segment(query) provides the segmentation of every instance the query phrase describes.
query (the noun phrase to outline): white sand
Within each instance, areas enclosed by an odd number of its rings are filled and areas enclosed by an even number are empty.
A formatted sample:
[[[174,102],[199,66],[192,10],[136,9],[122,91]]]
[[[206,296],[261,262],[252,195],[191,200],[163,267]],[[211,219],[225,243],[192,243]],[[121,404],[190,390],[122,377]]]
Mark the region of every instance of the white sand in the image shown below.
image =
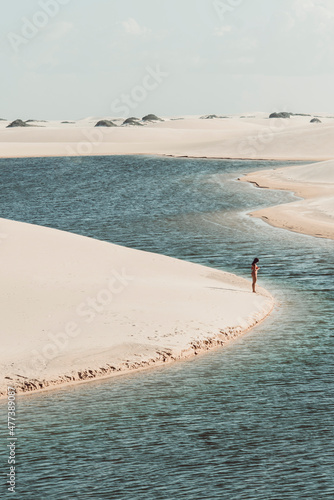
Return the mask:
[[[323,116],[321,124],[310,124],[311,117],[294,116],[289,119],[268,119],[268,113],[256,113],[254,118],[242,118],[238,115],[223,119],[205,120],[194,117],[186,117],[180,120],[166,118],[164,122],[151,123],[141,127],[94,128],[99,118],[90,118],[78,121],[74,124],[63,124],[59,122],[37,123],[38,127],[7,129],[8,122],[0,122],[0,157],[87,155],[138,154],[156,154],[182,156],[231,158],[324,160],[334,158],[334,119]],[[123,120],[112,120],[120,126]]]
[[[251,215],[258,217],[275,226],[318,237],[334,239],[334,160],[302,166],[286,167],[273,170],[255,172],[247,175],[242,180],[255,183],[260,187],[287,190],[295,192],[303,200],[255,211]]]
[[[68,233],[32,225],[0,219],[1,247],[0,271],[2,284],[0,294],[2,309],[0,366],[2,395],[8,385],[15,384],[19,391],[29,391],[71,382],[100,377],[161,363],[191,355],[213,346],[222,344],[256,324],[269,314],[273,306],[273,298],[261,288],[256,295],[251,293],[250,282],[230,274],[163,256],[126,248]]]
[[[119,126],[115,128],[94,128],[100,117],[91,117],[68,125],[60,122],[36,123],[36,127],[7,129],[8,122],[0,122],[0,157],[53,156],[80,155],[147,154],[215,158],[265,159],[282,160],[306,160],[311,161],[332,160],[334,156],[334,118],[325,113],[317,114],[323,123],[310,123],[312,116],[293,116],[289,119],[268,119],[269,113],[257,113],[243,117],[239,115],[221,119],[205,120],[198,117],[164,118],[164,122],[150,123],[141,127],[121,126],[123,119],[111,119]],[[290,169],[290,177],[285,177],[285,169],[281,174],[277,171],[250,175],[247,179],[267,187],[292,190],[307,200],[252,213],[275,226],[316,236],[333,238],[333,164],[328,162],[321,165],[314,165],[294,171]]]
[[[262,289],[258,295],[250,293],[250,283],[235,276],[200,266],[44,228],[2,220],[0,226],[1,261],[2,347],[0,358],[2,392],[8,383],[15,383],[19,389],[27,391],[75,381],[105,376],[184,357],[223,343],[254,325],[266,316],[273,307],[273,299]],[[25,157],[77,155],[148,154],[220,158],[332,160],[308,166],[277,169],[248,175],[246,180],[265,187],[293,190],[303,200],[253,213],[274,225],[316,236],[333,238],[334,203],[333,198],[334,119],[323,115],[321,124],[310,124],[311,117],[293,117],[289,119],[268,119],[268,113],[256,113],[254,117],[202,120],[195,116],[137,127],[93,128],[99,118],[91,118],[71,124],[57,122],[39,123],[37,127],[7,129],[8,122],[0,122],[0,157]],[[122,278],[123,270],[134,279]]]

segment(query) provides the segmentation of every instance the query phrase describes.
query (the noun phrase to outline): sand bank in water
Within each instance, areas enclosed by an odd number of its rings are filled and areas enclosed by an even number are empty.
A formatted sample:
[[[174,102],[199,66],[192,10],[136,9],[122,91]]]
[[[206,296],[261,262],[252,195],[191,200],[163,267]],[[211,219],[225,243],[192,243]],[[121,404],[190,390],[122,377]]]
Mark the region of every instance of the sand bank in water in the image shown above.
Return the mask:
[[[245,176],[240,180],[251,182],[262,188],[282,189],[292,191],[303,200],[268,208],[253,212],[252,215],[260,218],[274,226],[318,237],[334,239],[334,160],[302,166],[298,166],[279,168],[273,170],[254,172]]]
[[[47,228],[0,219],[1,251],[0,271],[2,284],[0,294],[2,307],[0,364],[1,368],[1,395],[8,385],[15,385],[19,392],[37,390],[110,375],[158,364],[192,355],[216,345],[221,345],[255,325],[269,314],[273,306],[273,298],[262,288],[256,296],[250,292],[250,282],[233,275],[198,265],[163,256],[131,249]]]

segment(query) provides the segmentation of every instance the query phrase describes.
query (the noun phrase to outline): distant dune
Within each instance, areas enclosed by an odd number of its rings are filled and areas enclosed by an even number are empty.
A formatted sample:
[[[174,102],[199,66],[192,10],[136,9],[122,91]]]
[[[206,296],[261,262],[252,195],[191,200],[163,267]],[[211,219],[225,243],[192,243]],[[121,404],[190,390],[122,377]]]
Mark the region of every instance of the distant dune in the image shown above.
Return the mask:
[[[258,217],[275,226],[318,237],[334,239],[334,160],[302,166],[286,167],[278,169],[251,173],[242,179],[263,188],[281,189],[293,191],[304,200],[263,209],[252,213],[252,215]]]
[[[211,114],[200,116],[168,117],[160,118],[152,113],[140,119],[133,117],[127,119],[111,117],[105,118],[92,117],[72,123],[53,121],[43,123],[44,127],[27,127],[25,122],[20,122],[23,127],[6,128],[9,122],[4,121],[0,122],[0,157],[82,156],[99,155],[153,154],[184,157],[249,159],[324,161],[334,159],[334,117],[324,113],[293,113],[284,111],[272,113],[253,113],[249,115],[226,116]],[[253,213],[272,224],[292,230],[323,237],[333,238],[333,204],[330,198],[334,196],[332,176],[333,170],[333,163],[325,163],[298,170],[300,178],[287,178],[276,171],[248,176],[247,180],[269,187],[292,190],[308,200]],[[323,181],[319,181],[320,171],[324,173],[322,177]],[[95,127],[97,123],[103,126]]]
[[[210,115],[191,117],[163,117],[162,122],[157,115],[152,114],[146,115],[143,119],[106,117],[102,118],[94,117],[70,123],[55,121],[43,122],[43,127],[6,128],[9,122],[0,122],[0,157],[99,155],[130,154],[153,154],[181,156],[253,159],[267,159],[284,160],[288,159],[309,160],[325,160],[334,158],[334,119],[325,114],[321,115],[294,114],[288,113],[289,118],[269,118],[270,113],[255,113],[250,116],[244,115],[232,116]],[[321,123],[309,123],[313,118],[317,118]],[[94,128],[99,121],[103,126]],[[138,123],[146,126],[130,126]],[[118,126],[107,126],[111,124]]]

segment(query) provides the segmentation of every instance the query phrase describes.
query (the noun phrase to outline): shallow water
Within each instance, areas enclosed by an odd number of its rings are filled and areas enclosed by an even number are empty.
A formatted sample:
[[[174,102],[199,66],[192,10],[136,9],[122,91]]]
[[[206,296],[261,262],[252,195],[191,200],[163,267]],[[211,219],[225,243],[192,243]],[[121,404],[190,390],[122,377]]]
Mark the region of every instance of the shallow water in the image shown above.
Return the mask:
[[[333,294],[334,242],[283,231],[246,215],[249,210],[293,200],[292,194],[258,189],[235,180],[243,173],[277,165],[269,162],[213,161],[144,157],[100,157],[102,158],[0,160],[1,195],[0,216],[58,228],[133,247],[165,254],[230,271],[249,278],[249,264],[255,255],[261,259],[260,283],[274,294],[279,305],[271,317],[257,328],[223,348],[188,361],[130,375],[18,399],[18,459],[17,498],[59,500],[67,499],[172,500],[232,499],[265,500],[329,499],[334,497],[333,462]],[[1,403],[1,422],[5,423],[5,405]]]

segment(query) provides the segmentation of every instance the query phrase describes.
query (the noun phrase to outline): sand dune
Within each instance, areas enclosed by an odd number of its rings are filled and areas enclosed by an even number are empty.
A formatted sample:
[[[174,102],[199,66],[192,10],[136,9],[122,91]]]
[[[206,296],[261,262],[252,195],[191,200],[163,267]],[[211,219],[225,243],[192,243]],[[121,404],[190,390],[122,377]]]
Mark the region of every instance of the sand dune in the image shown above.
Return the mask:
[[[7,129],[8,122],[0,122],[0,157],[88,155],[139,154],[155,154],[183,156],[231,158],[326,160],[334,157],[334,119],[322,115],[320,124],[311,124],[309,116],[294,116],[289,119],[268,119],[269,113],[256,113],[254,118],[235,116],[220,119],[204,120],[197,117],[185,117],[179,120],[166,117],[164,122],[148,123],[141,127],[121,126],[123,119],[108,118],[120,126],[114,128],[93,128],[99,118],[89,118],[72,124],[57,122],[35,123],[35,127]]]
[[[201,266],[45,228],[1,219],[0,228],[2,258],[0,264],[2,283],[0,298],[3,312],[1,336],[1,390],[3,394],[7,384],[14,384],[22,391],[38,390],[142,368],[184,357],[223,343],[253,326],[269,314],[273,306],[273,298],[263,290],[255,296],[250,291],[250,283],[238,277]],[[279,227],[322,237],[334,238],[334,120],[322,115],[320,124],[312,124],[309,117],[292,117],[288,119],[268,119],[268,114],[258,113],[253,117],[233,117],[210,120],[188,117],[178,120],[171,119],[138,127],[94,128],[99,118],[91,118],[74,123],[34,122],[36,126],[6,129],[8,122],[0,122],[0,157],[18,157],[138,154],[228,158],[329,160],[309,165],[284,168],[250,174],[243,179],[263,187],[293,190],[302,200],[252,213]],[[124,120],[107,117],[119,125]]]
[[[0,264],[2,282],[0,297],[2,307],[0,364],[1,368],[1,394],[7,385],[15,384],[19,391],[38,390],[160,364],[194,354],[225,342],[256,324],[269,314],[273,306],[273,298],[262,289],[254,296],[249,282],[234,275],[167,257],[139,251],[47,228],[0,219],[1,244],[2,258]]]
[[[334,159],[334,117],[328,116],[324,113],[315,115],[321,117],[321,123],[310,123],[312,116],[292,116],[288,119],[281,118],[269,119],[269,113],[256,113],[252,115],[232,116],[226,118],[203,120],[199,116],[171,118],[165,116],[163,122],[149,123],[140,127],[122,126],[123,118],[106,117],[119,125],[113,128],[93,127],[101,117],[92,117],[72,123],[50,122],[34,122],[32,127],[7,129],[7,121],[0,122],[0,157],[77,156],[129,154],[152,154],[193,157],[319,161]],[[292,190],[307,200],[278,207],[273,207],[253,214],[276,226],[316,236],[333,238],[333,166],[327,162],[302,168],[254,174],[246,179],[267,187]]]
[[[253,212],[252,215],[258,217],[275,226],[314,236],[334,239],[334,160],[307,165],[280,168],[273,170],[255,172],[247,175],[242,180],[254,183],[263,188],[283,189],[295,192],[297,196],[302,197],[303,200],[268,208]]]

